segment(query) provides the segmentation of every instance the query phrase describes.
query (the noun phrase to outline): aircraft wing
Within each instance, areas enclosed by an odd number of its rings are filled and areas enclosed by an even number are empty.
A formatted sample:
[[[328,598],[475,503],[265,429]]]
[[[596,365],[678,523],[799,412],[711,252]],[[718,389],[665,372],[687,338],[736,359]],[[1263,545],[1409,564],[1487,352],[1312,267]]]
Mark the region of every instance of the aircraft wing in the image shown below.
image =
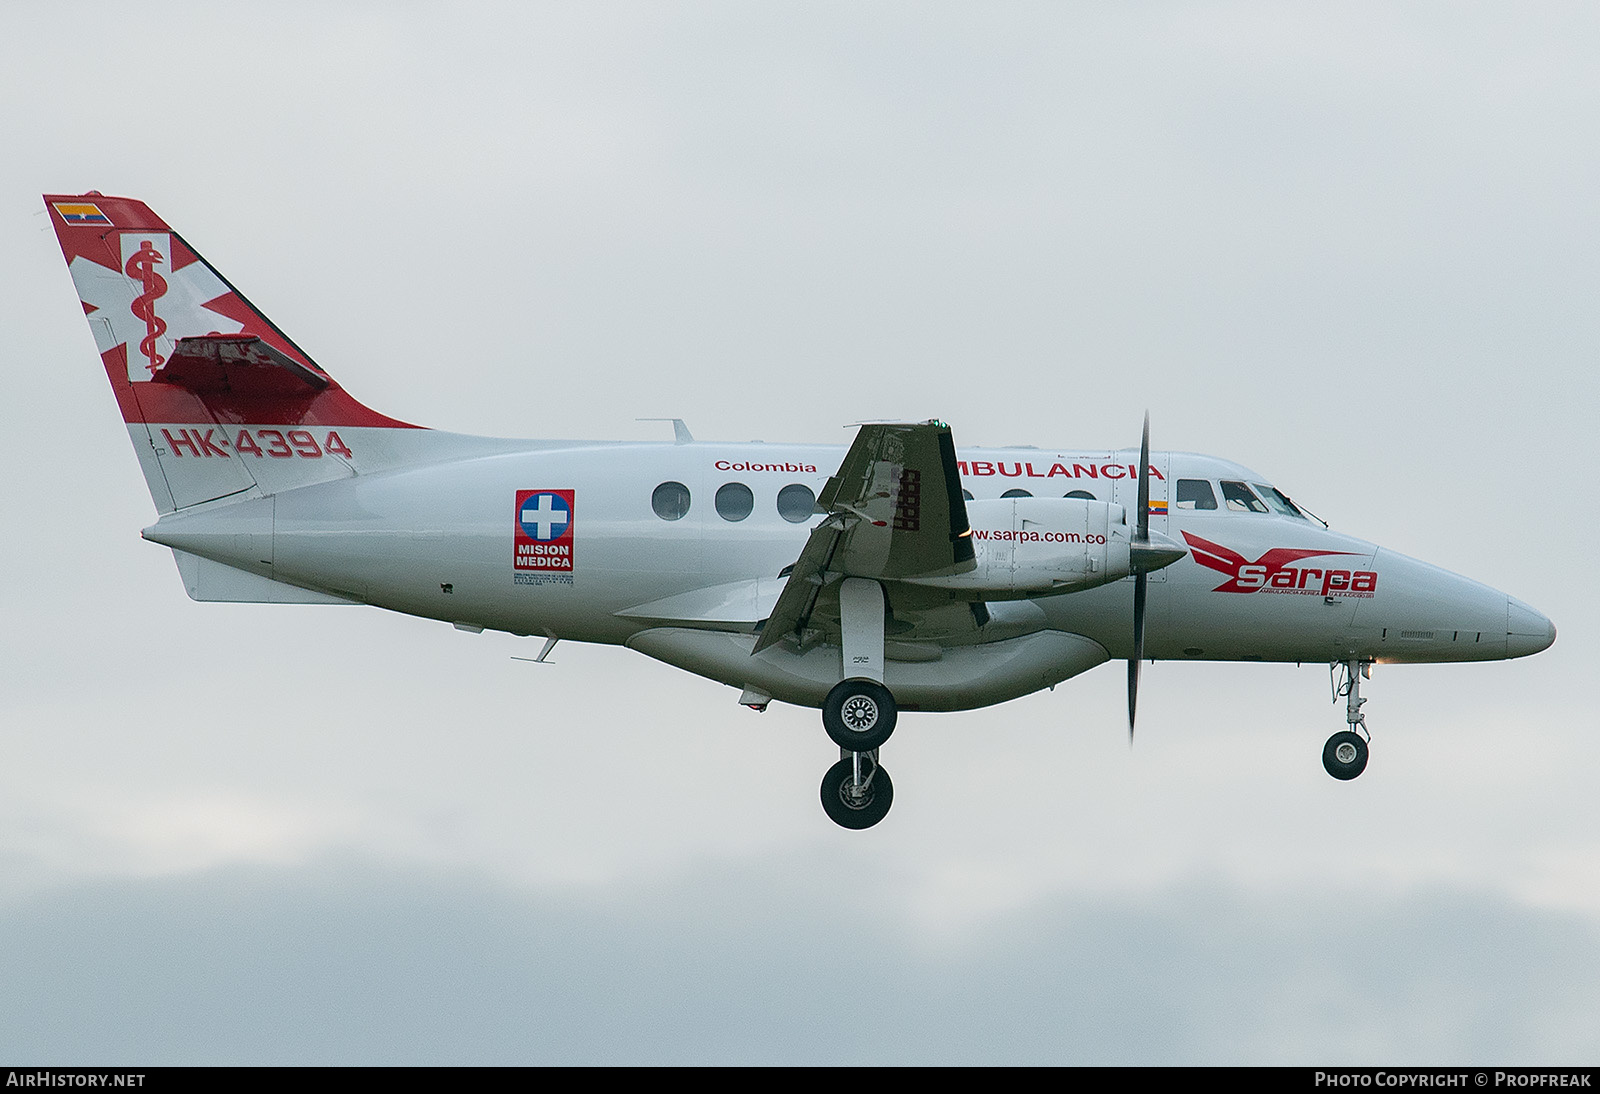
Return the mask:
[[[958,574],[975,568],[975,556],[949,427],[941,422],[877,423],[863,425],[836,473],[828,481],[818,499],[818,509],[828,514],[813,530],[755,646],[756,654],[807,623],[824,588],[837,578],[854,577],[888,580]]]

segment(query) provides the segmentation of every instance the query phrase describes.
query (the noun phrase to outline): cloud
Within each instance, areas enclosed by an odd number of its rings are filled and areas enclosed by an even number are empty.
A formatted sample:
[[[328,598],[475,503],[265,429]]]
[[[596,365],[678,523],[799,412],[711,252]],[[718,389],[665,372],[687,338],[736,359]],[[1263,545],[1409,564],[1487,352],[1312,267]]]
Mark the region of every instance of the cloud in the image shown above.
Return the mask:
[[[176,1064],[933,1063],[1151,1064],[1534,1063],[1585,1056],[1600,995],[1600,940],[1590,922],[1509,904],[1490,894],[1434,889],[1389,902],[1341,889],[1259,898],[1225,886],[1170,887],[1144,900],[1064,895],[975,923],[959,935],[930,939],[864,891],[831,887],[828,857],[800,857],[763,866],[732,862],[592,891],[511,889],[462,872],[411,872],[363,858],[328,859],[303,868],[235,867],[172,878],[88,884],[48,892],[0,909],[0,975],[9,986],[0,1010],[10,1056],[35,1062]]]

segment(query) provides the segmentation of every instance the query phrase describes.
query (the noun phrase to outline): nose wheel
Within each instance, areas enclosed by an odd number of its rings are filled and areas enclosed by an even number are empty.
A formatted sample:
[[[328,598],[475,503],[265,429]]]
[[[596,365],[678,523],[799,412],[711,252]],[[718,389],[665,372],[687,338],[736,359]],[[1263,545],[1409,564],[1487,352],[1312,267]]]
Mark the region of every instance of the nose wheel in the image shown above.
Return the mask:
[[[1349,731],[1343,731],[1330,736],[1323,750],[1323,764],[1328,773],[1336,779],[1347,781],[1358,777],[1365,768],[1368,760],[1368,744],[1359,734]]]
[[[1361,708],[1367,700],[1360,696],[1360,680],[1370,677],[1371,662],[1353,659],[1347,662],[1336,662],[1331,667],[1334,701],[1345,698],[1348,729],[1332,735],[1325,744],[1322,759],[1328,774],[1342,781],[1353,780],[1365,770],[1369,757],[1368,732]]]

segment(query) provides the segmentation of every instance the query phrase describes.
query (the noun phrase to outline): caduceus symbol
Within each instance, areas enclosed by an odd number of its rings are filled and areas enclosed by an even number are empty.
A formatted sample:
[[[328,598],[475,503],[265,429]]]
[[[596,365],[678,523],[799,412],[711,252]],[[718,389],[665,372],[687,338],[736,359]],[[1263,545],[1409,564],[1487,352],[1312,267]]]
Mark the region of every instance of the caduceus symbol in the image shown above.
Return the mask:
[[[165,260],[149,240],[143,240],[139,250],[130,257],[125,266],[125,274],[142,284],[145,291],[131,302],[130,308],[133,314],[146,324],[147,336],[139,343],[139,350],[149,361],[148,369],[153,373],[166,359],[155,350],[156,341],[167,329],[167,323],[155,313],[154,306],[156,300],[165,295],[168,284],[156,271],[155,266]]]

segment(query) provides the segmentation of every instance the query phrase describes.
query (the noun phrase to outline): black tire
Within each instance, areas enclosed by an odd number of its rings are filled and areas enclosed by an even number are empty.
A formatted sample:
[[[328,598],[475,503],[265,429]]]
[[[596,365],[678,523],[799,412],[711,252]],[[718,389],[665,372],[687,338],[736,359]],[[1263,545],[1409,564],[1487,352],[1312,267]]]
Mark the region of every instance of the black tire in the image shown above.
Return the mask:
[[[847,751],[871,751],[880,747],[892,734],[897,718],[897,710],[891,693],[880,684],[867,680],[856,679],[842,682],[830,690],[823,707],[823,719],[825,730],[833,741]]]
[[[1328,740],[1323,751],[1323,763],[1327,771],[1332,777],[1344,781],[1354,779],[1362,773],[1367,765],[1369,751],[1367,742],[1358,734],[1349,730],[1333,734]]]
[[[854,766],[851,759],[844,759],[830,767],[822,780],[820,793],[822,805],[827,816],[836,824],[847,829],[860,830],[872,827],[881,821],[890,809],[893,799],[893,785],[886,770],[862,757],[863,775],[870,774],[870,782],[864,800],[853,801],[846,791],[853,775]]]

